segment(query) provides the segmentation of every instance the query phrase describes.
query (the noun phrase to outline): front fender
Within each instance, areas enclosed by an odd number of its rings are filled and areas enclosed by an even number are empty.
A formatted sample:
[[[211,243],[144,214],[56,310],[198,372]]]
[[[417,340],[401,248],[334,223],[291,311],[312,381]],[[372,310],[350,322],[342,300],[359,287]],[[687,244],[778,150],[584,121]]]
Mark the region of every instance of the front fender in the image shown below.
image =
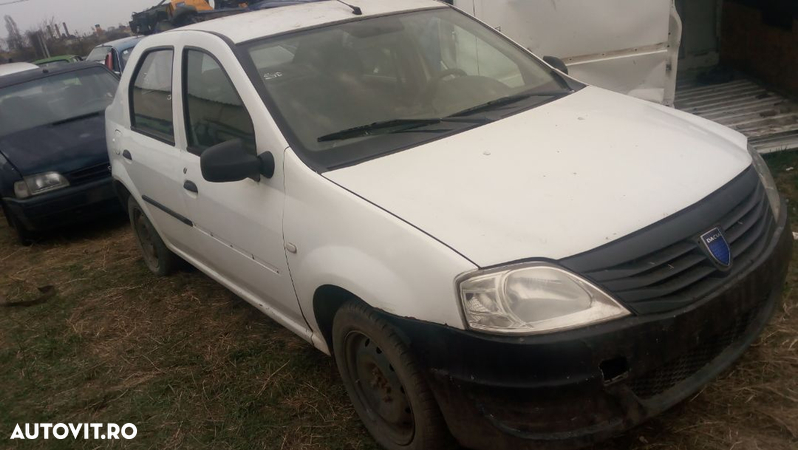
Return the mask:
[[[284,236],[288,247],[296,246],[296,253],[287,253],[289,266],[300,306],[313,332],[319,334],[320,326],[314,315],[313,298],[320,286],[331,285],[346,289],[374,308],[396,315],[463,329],[464,325],[455,288],[455,279],[462,273],[476,269],[475,265],[452,249],[416,228],[312,171],[289,149],[284,162],[286,193]],[[313,339],[317,346],[325,346],[322,339]]]
[[[302,259],[303,282],[316,287],[313,292],[320,287],[326,285],[339,287],[353,293],[359,298],[374,307],[394,315],[409,315],[407,308],[408,300],[417,294],[408,282],[401,278],[395,267],[390,267],[373,255],[356,248],[331,245],[314,249]]]
[[[22,180],[22,176],[11,162],[0,152],[0,196],[5,197],[14,197],[14,182]]]

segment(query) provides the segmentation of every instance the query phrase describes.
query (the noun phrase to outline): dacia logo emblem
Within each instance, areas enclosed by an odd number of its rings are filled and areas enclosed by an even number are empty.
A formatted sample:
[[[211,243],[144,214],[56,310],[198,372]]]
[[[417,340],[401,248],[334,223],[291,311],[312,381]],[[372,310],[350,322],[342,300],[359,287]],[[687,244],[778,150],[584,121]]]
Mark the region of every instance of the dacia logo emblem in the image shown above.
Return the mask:
[[[724,268],[729,268],[732,264],[732,256],[730,247],[721,229],[719,228],[715,228],[701,235],[700,239],[709,254],[714,258],[715,262]]]

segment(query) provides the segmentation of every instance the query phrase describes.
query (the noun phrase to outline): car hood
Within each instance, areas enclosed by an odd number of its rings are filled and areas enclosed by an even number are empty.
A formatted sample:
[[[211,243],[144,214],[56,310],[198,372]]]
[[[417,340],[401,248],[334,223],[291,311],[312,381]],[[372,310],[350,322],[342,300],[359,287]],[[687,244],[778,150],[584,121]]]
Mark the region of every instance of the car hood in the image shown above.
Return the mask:
[[[100,114],[56,125],[46,125],[0,137],[0,151],[23,176],[52,171],[67,173],[108,161],[105,136],[104,115]]]
[[[532,258],[559,259],[591,250],[659,221],[701,200],[734,178],[751,164],[744,135],[688,114],[590,86],[560,100],[457,135],[353,166],[325,173],[325,177],[431,235],[481,267]]]

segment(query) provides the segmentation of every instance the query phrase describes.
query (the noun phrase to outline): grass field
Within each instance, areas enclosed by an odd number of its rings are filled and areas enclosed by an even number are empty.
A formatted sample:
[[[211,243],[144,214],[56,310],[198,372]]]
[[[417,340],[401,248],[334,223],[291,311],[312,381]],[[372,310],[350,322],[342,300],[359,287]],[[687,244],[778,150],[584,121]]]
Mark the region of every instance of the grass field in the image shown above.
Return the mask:
[[[93,448],[331,449],[376,449],[350,406],[332,360],[276,324],[200,272],[188,269],[168,278],[153,278],[144,266],[124,217],[58,233],[28,248],[17,245],[4,220],[0,226],[0,294],[7,303],[37,299],[43,286],[55,286],[55,296],[29,307],[0,307],[0,448]],[[743,449],[784,450],[798,447],[798,264],[792,265],[784,304],[762,336],[737,365],[691,399],[599,449]],[[55,440],[9,441],[15,423],[96,422],[135,423],[139,434],[133,441]],[[798,152],[769,157],[783,194],[788,197],[794,232],[798,230]],[[793,261],[798,261],[798,245]]]

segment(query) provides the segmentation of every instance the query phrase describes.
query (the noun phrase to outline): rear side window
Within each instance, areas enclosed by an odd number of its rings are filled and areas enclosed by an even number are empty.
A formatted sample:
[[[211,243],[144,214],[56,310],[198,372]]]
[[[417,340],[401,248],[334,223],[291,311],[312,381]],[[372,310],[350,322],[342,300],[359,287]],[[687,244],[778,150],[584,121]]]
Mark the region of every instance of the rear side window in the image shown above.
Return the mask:
[[[137,69],[134,75],[130,93],[131,125],[137,131],[163,141],[174,144],[174,131],[172,101],[172,76],[173,50],[156,50],[145,55]]]
[[[190,152],[199,156],[206,148],[231,140],[240,139],[248,149],[255,153],[255,134],[252,119],[243,104],[232,82],[217,61],[206,53],[195,50],[187,50],[185,54],[184,70],[186,130]]]

